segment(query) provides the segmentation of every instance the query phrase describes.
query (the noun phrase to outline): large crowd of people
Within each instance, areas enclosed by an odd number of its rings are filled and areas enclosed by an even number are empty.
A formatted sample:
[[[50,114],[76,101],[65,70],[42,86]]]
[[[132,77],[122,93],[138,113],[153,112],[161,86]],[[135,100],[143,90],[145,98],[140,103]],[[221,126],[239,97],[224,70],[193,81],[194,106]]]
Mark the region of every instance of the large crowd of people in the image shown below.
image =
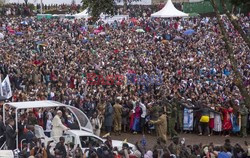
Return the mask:
[[[230,139],[225,139],[225,142],[220,145],[216,145],[213,143],[206,145],[199,143],[192,145],[187,145],[184,138],[180,139],[178,136],[174,136],[169,144],[167,145],[165,140],[161,137],[157,138],[152,148],[147,148],[143,139],[135,143],[136,148],[132,150],[128,144],[124,142],[121,149],[118,149],[112,142],[112,137],[108,135],[106,136],[106,141],[101,144],[97,147],[90,143],[89,147],[83,151],[80,146],[71,142],[66,142],[64,137],[58,137],[58,140],[55,146],[50,144],[53,143],[50,141],[45,145],[41,138],[36,137],[34,126],[41,125],[41,120],[34,115],[35,111],[27,111],[28,114],[24,113],[21,117],[18,126],[19,130],[15,131],[15,122],[13,119],[9,119],[5,130],[4,127],[5,127],[0,117],[0,122],[1,126],[0,135],[2,131],[6,131],[6,141],[8,149],[15,150],[15,134],[19,136],[20,140],[26,140],[21,143],[19,155],[20,158],[194,158],[199,158],[203,157],[208,158],[248,158],[250,155],[250,146],[246,140],[243,144],[238,144],[233,145],[230,141]],[[55,111],[53,108],[46,112],[46,114],[54,119],[51,123],[56,130],[52,129],[51,133],[55,133],[58,128],[62,128],[63,130],[74,129],[74,127],[70,126],[72,119],[64,116],[69,111]],[[62,135],[62,133],[57,133],[56,136]],[[61,123],[55,124],[56,120]]]
[[[51,147],[49,143],[46,148],[39,142],[35,145],[29,151],[29,146],[25,146],[20,155],[21,157],[25,158],[29,156],[31,158],[52,158],[56,157],[61,158],[97,158],[205,158],[248,158],[250,155],[250,148],[247,142],[243,145],[238,144],[232,145],[230,139],[226,139],[224,144],[217,146],[212,143],[208,145],[196,144],[198,145],[186,145],[185,142],[179,140],[179,137],[174,137],[172,141],[169,146],[165,145],[161,140],[157,140],[152,150],[144,150],[140,143],[136,143],[136,150],[132,153],[127,143],[124,143],[121,150],[117,150],[117,148],[113,147],[111,142],[107,140],[106,142],[96,149],[94,148],[90,148],[84,152],[83,152],[79,146],[74,147],[74,144],[65,144],[65,140],[64,137],[61,137],[55,148],[55,156],[52,155],[50,151]]]
[[[146,156],[151,157],[161,151],[181,157],[180,154],[207,155],[207,157],[216,157],[219,153],[247,154],[246,150],[238,145],[234,146],[217,148],[211,144],[205,147],[201,146],[186,146],[179,141],[173,142],[171,147],[163,148],[168,137],[174,141],[180,132],[192,132],[202,135],[222,134],[227,137],[233,134],[247,137],[250,124],[249,105],[245,104],[239,90],[235,84],[234,76],[216,18],[211,17],[179,19],[166,19],[148,18],[147,14],[151,11],[146,9],[141,16],[108,24],[99,21],[92,25],[88,25],[88,21],[84,19],[62,19],[38,20],[33,17],[26,18],[5,16],[0,18],[0,32],[5,36],[0,39],[0,73],[2,78],[9,75],[13,92],[11,100],[15,102],[41,100],[55,100],[79,108],[89,117],[96,135],[100,135],[101,130],[119,135],[123,132],[130,132],[134,134],[143,133],[156,133],[160,140],[158,145],[163,150],[155,150],[155,152],[145,152]],[[222,17],[224,21],[224,25],[229,33],[239,70],[243,78],[244,85],[250,93],[250,51],[248,47],[226,17]],[[33,109],[20,119],[27,123],[27,128],[32,129],[32,125],[37,124],[41,125],[49,136],[53,117],[45,109]],[[249,35],[249,15],[238,15],[238,21],[245,33]],[[65,127],[69,128],[70,115],[64,112]],[[105,153],[114,152],[114,148]],[[39,151],[46,151],[44,146]],[[11,129],[13,122],[9,121]],[[123,151],[124,156],[129,152]],[[131,14],[137,11],[130,10]]]

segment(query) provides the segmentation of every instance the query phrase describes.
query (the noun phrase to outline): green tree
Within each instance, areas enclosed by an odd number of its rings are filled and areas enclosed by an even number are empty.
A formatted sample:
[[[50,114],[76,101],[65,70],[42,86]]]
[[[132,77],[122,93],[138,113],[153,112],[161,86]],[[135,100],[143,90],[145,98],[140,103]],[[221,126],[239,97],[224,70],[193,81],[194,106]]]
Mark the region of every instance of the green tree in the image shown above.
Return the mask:
[[[226,14],[230,21],[232,23],[234,27],[239,33],[250,49],[250,41],[249,37],[245,34],[241,27],[238,23],[236,19],[234,18],[233,18],[232,14],[230,14],[229,10],[228,10],[226,5],[225,0],[220,0],[222,5],[223,10]],[[240,0],[235,1],[237,0],[232,0],[232,3],[234,3],[234,5],[239,5],[243,3],[246,3],[247,0],[242,0],[238,1]]]
[[[234,5],[238,6],[242,4],[244,4],[248,2],[248,0],[231,0],[231,3]]]
[[[28,4],[28,6],[31,10],[32,12],[35,8],[34,4]]]
[[[0,5],[1,7],[4,3],[4,0],[0,0]]]
[[[26,5],[27,7],[28,5],[28,0],[24,0],[24,1]]]
[[[234,82],[239,89],[241,94],[244,98],[246,104],[250,109],[250,98],[249,94],[247,90],[243,84],[242,79],[242,77],[239,71],[238,70],[237,62],[234,56],[234,54],[231,41],[230,40],[227,32],[225,28],[224,27],[224,23],[220,16],[218,9],[218,7],[216,3],[215,4],[215,0],[211,0],[211,3],[214,9],[216,16],[221,32],[222,36],[223,36],[222,38],[225,43],[225,47],[227,51],[228,55],[232,68],[234,75]]]
[[[112,15],[116,14],[115,13],[116,7],[115,1],[113,0],[82,0],[83,8],[83,9],[87,9],[88,8],[90,14],[93,18],[94,21],[98,19],[101,13]]]
[[[127,6],[128,0],[123,0],[124,2],[124,10],[127,11]]]

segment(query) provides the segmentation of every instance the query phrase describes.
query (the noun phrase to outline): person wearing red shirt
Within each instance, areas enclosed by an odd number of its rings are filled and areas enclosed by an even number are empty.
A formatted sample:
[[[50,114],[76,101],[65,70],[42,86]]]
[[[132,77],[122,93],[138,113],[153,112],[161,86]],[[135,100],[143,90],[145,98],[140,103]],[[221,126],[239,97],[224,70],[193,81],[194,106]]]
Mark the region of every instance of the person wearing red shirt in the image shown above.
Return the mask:
[[[221,109],[223,116],[223,121],[222,126],[225,133],[227,133],[226,137],[228,137],[230,134],[230,132],[232,129],[233,128],[231,120],[231,114],[233,111],[234,110],[230,107],[228,108],[223,108]]]

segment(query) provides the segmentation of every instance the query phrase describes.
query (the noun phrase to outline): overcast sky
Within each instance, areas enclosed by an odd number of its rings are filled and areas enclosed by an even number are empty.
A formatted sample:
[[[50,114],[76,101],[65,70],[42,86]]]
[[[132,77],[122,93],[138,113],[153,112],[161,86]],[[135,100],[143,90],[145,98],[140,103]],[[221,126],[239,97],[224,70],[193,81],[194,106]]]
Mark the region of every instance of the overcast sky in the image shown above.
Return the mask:
[[[72,0],[43,0],[41,1],[45,4],[63,4],[63,3],[67,4],[71,4]],[[24,3],[24,0],[6,0],[6,2],[11,3]],[[33,3],[37,4],[35,3],[40,3],[40,0],[28,0],[29,3]],[[77,4],[80,4],[81,0],[75,0]]]

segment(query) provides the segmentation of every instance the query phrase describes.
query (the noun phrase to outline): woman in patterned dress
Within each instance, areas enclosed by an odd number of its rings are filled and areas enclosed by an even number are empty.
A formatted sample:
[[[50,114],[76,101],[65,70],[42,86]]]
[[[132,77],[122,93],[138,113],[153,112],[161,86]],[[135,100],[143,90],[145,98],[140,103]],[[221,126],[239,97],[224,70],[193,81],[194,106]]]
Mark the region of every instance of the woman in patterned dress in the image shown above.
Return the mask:
[[[214,119],[214,126],[213,131],[218,132],[220,133],[222,130],[222,122],[220,110],[219,106],[217,106],[216,108],[215,106]]]

